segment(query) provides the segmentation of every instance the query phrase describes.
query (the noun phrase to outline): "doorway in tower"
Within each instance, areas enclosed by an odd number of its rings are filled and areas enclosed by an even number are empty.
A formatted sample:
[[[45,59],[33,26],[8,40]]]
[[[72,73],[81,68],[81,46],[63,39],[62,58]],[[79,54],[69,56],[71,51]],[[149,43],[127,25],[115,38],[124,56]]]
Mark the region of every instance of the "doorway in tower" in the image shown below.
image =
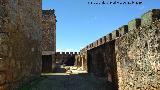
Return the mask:
[[[51,73],[52,71],[52,55],[42,55],[42,73]]]

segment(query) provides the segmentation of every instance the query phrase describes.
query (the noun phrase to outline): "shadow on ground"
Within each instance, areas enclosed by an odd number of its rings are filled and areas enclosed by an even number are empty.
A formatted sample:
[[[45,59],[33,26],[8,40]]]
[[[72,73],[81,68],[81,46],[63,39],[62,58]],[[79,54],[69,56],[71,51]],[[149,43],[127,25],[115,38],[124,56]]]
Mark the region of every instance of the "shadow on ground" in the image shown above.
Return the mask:
[[[45,77],[43,80],[39,81],[36,85],[32,86],[33,87],[29,90],[114,90],[112,84],[109,82],[105,82],[107,81],[103,78],[96,77],[92,75],[86,74],[82,74],[68,75],[64,73],[60,73],[58,74],[54,73],[52,74],[44,75]]]

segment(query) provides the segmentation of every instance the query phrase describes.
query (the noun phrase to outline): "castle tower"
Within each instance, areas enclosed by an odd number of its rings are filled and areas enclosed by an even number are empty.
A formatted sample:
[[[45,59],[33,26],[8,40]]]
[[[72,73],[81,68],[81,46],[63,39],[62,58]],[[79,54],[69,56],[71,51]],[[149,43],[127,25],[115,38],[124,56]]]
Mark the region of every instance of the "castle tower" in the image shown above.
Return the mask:
[[[42,51],[51,51],[55,53],[56,51],[56,21],[55,10],[43,10],[42,13],[42,27],[43,25],[42,29],[43,27],[42,34]]]
[[[42,50],[42,72],[51,72],[53,68],[52,69],[53,65],[53,64],[55,60],[56,44],[56,21],[55,10],[43,10],[42,13],[42,30],[43,28],[42,33],[42,44],[41,42]]]

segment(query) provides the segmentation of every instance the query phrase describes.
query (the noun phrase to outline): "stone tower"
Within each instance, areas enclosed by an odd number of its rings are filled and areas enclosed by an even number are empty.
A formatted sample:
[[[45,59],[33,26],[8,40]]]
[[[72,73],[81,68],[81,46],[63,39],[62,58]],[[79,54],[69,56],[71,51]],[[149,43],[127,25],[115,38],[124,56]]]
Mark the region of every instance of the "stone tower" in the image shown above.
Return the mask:
[[[52,50],[52,54],[56,52],[56,21],[55,10],[43,10],[42,13],[42,29],[43,27],[42,34],[42,50],[43,52],[50,51],[51,52]]]
[[[55,60],[56,44],[56,21],[55,10],[43,10],[42,13],[42,45],[41,43],[42,47],[42,72],[51,72],[53,69],[54,62]]]

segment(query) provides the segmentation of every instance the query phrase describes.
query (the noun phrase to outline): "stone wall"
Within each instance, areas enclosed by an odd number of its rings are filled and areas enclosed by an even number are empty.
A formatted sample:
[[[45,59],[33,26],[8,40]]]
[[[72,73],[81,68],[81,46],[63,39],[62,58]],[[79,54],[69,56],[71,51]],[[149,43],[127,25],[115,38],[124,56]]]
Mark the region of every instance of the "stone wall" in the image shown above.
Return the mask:
[[[92,73],[97,76],[105,77],[106,79],[107,80],[114,83],[116,86],[117,82],[117,74],[116,69],[117,71],[115,59],[116,58],[115,53],[115,40],[111,40],[113,41],[109,41],[109,42],[99,46],[88,51],[88,60],[87,58],[88,62],[88,73]]]
[[[20,84],[25,81],[28,81],[35,77],[40,76],[41,70],[41,48],[40,48],[42,24],[41,23],[42,19],[41,18],[42,14],[41,11],[41,0],[1,0],[0,3],[0,90],[13,90]]]
[[[75,62],[75,56],[79,53],[77,52],[56,52],[56,60],[57,64],[61,64],[59,65],[65,64],[67,66],[73,66]]]
[[[116,40],[116,44],[115,42],[116,48],[116,55],[117,67],[119,83],[119,90],[160,90],[160,10],[153,10],[144,14],[141,18],[141,23],[139,23],[135,20],[131,21],[128,26],[130,32]]]
[[[79,61],[80,66],[84,65],[84,62],[87,62],[84,67],[87,67],[87,71],[96,75],[105,77],[107,81],[113,82],[113,83],[116,88],[116,89],[123,90],[159,90],[160,88],[159,66],[160,54],[160,41],[159,43],[160,37],[160,9],[153,9],[141,16],[141,19],[139,18],[133,20],[128,23],[128,25],[124,25],[111,33],[106,35],[92,43],[88,45],[80,51],[80,54],[76,56],[76,61]],[[88,59],[84,59],[82,58],[87,58]]]
[[[87,57],[87,52],[86,48],[85,48],[81,50],[80,53],[79,52],[76,56],[75,54],[75,66],[79,68],[81,70],[87,71],[88,70],[87,65],[88,64]]]

